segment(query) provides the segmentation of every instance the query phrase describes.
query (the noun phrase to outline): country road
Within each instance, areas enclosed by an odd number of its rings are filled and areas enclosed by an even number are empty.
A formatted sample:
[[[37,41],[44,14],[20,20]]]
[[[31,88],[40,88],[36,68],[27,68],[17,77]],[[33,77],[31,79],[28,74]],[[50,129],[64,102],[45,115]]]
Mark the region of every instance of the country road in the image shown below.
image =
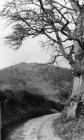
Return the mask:
[[[53,130],[52,125],[53,120],[59,117],[61,115],[58,113],[56,114],[46,115],[41,117],[30,120],[22,125],[22,126],[19,127],[12,132],[9,137],[10,140],[62,140],[59,136],[55,136],[53,132],[54,132],[54,128]]]

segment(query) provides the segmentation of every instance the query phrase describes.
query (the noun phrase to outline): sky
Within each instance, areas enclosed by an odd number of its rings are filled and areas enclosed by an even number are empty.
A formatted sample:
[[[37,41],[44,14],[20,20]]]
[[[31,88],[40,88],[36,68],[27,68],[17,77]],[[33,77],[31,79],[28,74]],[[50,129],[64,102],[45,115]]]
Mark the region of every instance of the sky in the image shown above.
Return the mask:
[[[10,47],[6,44],[5,43],[4,37],[6,36],[10,29],[11,28],[7,29],[6,25],[6,21],[5,21],[1,19],[0,20],[0,69],[2,69],[8,67],[12,65],[14,65],[21,62],[32,63],[32,62],[35,63],[45,63],[49,62],[51,54],[52,53],[48,52],[42,48],[40,46],[40,40],[42,40],[41,36],[40,38],[35,38],[31,39],[29,38],[23,42],[23,43],[20,49],[16,51],[16,50],[9,48]],[[59,60],[60,63],[59,64],[64,67],[67,67],[68,66],[67,63],[66,63],[63,61]],[[2,7],[2,6],[5,2],[6,0],[2,1],[0,1],[0,11]]]

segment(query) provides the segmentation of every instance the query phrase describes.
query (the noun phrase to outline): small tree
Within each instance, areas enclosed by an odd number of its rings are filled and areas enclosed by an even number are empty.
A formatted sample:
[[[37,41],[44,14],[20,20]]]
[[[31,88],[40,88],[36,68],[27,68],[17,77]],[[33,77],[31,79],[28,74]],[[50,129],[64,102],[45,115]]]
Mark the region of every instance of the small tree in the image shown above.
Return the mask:
[[[67,109],[67,117],[75,117],[76,115],[76,110],[78,106],[79,101],[84,102],[84,5],[82,0],[61,0],[59,3],[58,0],[12,0],[11,2],[7,2],[4,7],[2,13],[1,11],[1,16],[5,18],[9,21],[13,28],[13,32],[9,35],[6,38],[7,42],[13,47],[18,48],[22,45],[22,43],[25,38],[30,36],[35,37],[41,35],[42,35],[46,36],[47,40],[46,42],[42,42],[44,46],[49,46],[54,49],[52,63],[56,62],[57,57],[59,56],[63,56],[69,63],[72,67],[74,76],[74,79],[72,93]],[[72,42],[72,45],[68,45],[71,44]]]

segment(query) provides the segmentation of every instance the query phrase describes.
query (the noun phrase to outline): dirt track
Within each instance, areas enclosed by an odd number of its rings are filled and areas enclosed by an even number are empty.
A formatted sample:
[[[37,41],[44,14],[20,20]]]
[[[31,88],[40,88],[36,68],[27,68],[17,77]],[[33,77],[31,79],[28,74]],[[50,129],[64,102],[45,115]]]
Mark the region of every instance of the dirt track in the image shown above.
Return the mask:
[[[60,114],[52,114],[50,115],[45,115],[45,116],[33,119],[25,123],[20,127],[18,128],[10,134],[10,139],[13,140],[60,140],[62,139],[57,136],[54,136],[52,125],[53,120],[57,118]]]

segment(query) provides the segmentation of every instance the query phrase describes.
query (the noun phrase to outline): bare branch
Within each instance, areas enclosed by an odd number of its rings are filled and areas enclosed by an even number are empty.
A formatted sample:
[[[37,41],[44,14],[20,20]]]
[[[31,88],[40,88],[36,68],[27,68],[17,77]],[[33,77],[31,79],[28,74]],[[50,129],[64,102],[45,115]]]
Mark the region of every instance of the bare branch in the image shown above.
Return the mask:
[[[42,10],[45,11],[45,8],[44,8],[42,0],[38,0],[40,4]]]
[[[35,37],[41,35],[43,35],[47,37],[51,42],[51,46],[54,46],[54,49],[57,53],[55,59],[58,55],[62,55],[69,61],[71,61],[71,57],[73,57],[67,53],[66,50],[65,46],[62,44],[68,40],[77,39],[76,37],[72,36],[72,32],[68,25],[72,23],[73,15],[74,14],[70,15],[75,11],[71,8],[67,7],[67,5],[66,0],[64,5],[55,0],[18,0],[14,0],[9,3],[7,3],[4,8],[2,12],[1,11],[1,16],[5,18],[9,21],[13,28],[13,30],[12,34],[8,35],[6,38],[6,39],[11,46],[18,48],[21,46],[24,39],[30,36]],[[62,35],[64,39],[66,36],[66,39],[64,40],[60,38],[62,38],[61,35]],[[74,22],[75,24],[75,19]],[[77,2],[76,4],[78,4]]]
[[[53,64],[57,62],[56,61],[58,57],[62,57],[62,54],[58,54],[53,56],[52,57],[49,63],[49,64]]]
[[[69,0],[71,4],[71,5],[75,12],[81,11],[80,10],[79,0]]]
[[[58,32],[56,32],[56,35],[58,42],[59,47],[62,53],[65,58],[66,59],[67,59],[67,55],[64,49],[63,45],[61,41],[61,37],[60,39]]]

